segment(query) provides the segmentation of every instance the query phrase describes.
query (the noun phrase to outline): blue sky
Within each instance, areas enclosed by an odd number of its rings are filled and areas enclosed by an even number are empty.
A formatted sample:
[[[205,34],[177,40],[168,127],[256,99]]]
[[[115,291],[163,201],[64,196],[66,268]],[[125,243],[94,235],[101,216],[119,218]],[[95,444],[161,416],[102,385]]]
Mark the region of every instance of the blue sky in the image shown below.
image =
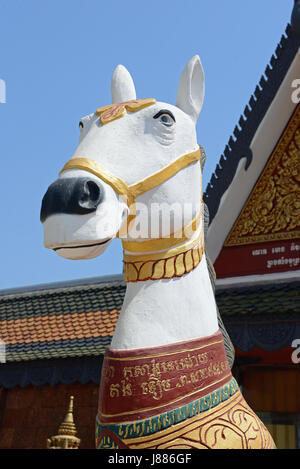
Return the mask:
[[[0,0],[0,78],[6,82],[6,104],[0,103],[0,147],[1,169],[0,201],[1,215],[0,241],[1,251],[0,289],[118,273],[122,271],[120,240],[115,240],[102,257],[87,261],[72,261],[63,259],[43,247],[43,232],[39,217],[41,200],[46,189],[56,178],[59,171],[72,154],[78,142],[78,123],[81,117],[110,102],[110,79],[116,64],[123,63],[134,77],[138,98],[153,98],[175,104],[179,77],[184,66],[193,55],[200,54],[206,77],[206,98],[197,128],[199,143],[206,149],[207,159],[203,178],[205,187],[246,104],[255,88],[289,21],[294,1],[290,0],[253,0],[247,2],[239,0],[174,0],[170,1],[116,0],[107,1],[97,0]]]

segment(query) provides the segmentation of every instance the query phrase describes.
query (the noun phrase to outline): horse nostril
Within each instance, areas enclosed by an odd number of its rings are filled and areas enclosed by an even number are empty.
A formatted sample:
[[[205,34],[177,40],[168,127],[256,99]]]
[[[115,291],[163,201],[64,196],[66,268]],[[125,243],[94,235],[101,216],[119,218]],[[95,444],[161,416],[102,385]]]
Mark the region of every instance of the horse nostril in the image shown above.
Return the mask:
[[[92,180],[87,180],[89,181],[84,181],[84,183],[82,187],[82,193],[80,196],[78,200],[78,204],[81,208],[90,210],[92,209],[96,209],[101,201],[102,199],[102,191],[100,186],[97,182]]]
[[[42,223],[51,215],[64,213],[74,215],[76,214],[81,215],[90,213],[95,211],[103,199],[104,195],[104,189],[102,189],[101,183],[86,177],[81,177],[79,178],[63,178],[59,179],[53,183],[49,187],[43,199],[40,218]]]

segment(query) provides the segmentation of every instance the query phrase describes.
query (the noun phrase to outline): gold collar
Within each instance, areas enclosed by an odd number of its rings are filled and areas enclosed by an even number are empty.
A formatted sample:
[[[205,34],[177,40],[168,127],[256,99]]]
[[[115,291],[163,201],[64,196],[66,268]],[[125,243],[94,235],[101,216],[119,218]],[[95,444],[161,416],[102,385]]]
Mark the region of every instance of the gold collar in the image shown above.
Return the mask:
[[[199,235],[195,238],[170,249],[149,254],[142,254],[138,255],[127,251],[123,253],[124,276],[125,282],[132,282],[154,280],[170,279],[176,277],[180,277],[196,268],[201,261],[204,250],[204,234],[202,228]],[[133,243],[136,250],[139,249],[140,244],[157,242],[160,243],[172,242],[172,238],[159,239]]]

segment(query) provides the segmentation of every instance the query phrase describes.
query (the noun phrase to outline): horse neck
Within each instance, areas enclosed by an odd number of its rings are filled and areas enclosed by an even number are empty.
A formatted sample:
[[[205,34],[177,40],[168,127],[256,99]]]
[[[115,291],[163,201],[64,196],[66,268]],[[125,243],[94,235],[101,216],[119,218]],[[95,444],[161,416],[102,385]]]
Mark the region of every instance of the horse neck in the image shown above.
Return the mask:
[[[169,279],[128,282],[125,297],[111,345],[111,349],[134,349],[166,345],[191,339],[209,336],[218,330],[218,324],[215,300],[208,272],[205,254],[203,254],[201,261],[197,267],[180,277],[174,277]]]

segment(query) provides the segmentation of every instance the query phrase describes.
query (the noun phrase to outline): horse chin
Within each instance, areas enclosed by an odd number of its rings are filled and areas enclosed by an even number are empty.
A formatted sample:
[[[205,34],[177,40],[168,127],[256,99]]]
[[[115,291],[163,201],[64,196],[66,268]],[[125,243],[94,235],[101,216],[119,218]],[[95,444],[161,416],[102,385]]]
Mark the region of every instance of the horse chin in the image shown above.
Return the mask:
[[[61,257],[72,260],[80,260],[91,259],[99,256],[104,253],[104,252],[110,243],[112,238],[105,240],[96,242],[90,245],[86,245],[82,244],[83,245],[63,246],[58,246],[52,249]]]

